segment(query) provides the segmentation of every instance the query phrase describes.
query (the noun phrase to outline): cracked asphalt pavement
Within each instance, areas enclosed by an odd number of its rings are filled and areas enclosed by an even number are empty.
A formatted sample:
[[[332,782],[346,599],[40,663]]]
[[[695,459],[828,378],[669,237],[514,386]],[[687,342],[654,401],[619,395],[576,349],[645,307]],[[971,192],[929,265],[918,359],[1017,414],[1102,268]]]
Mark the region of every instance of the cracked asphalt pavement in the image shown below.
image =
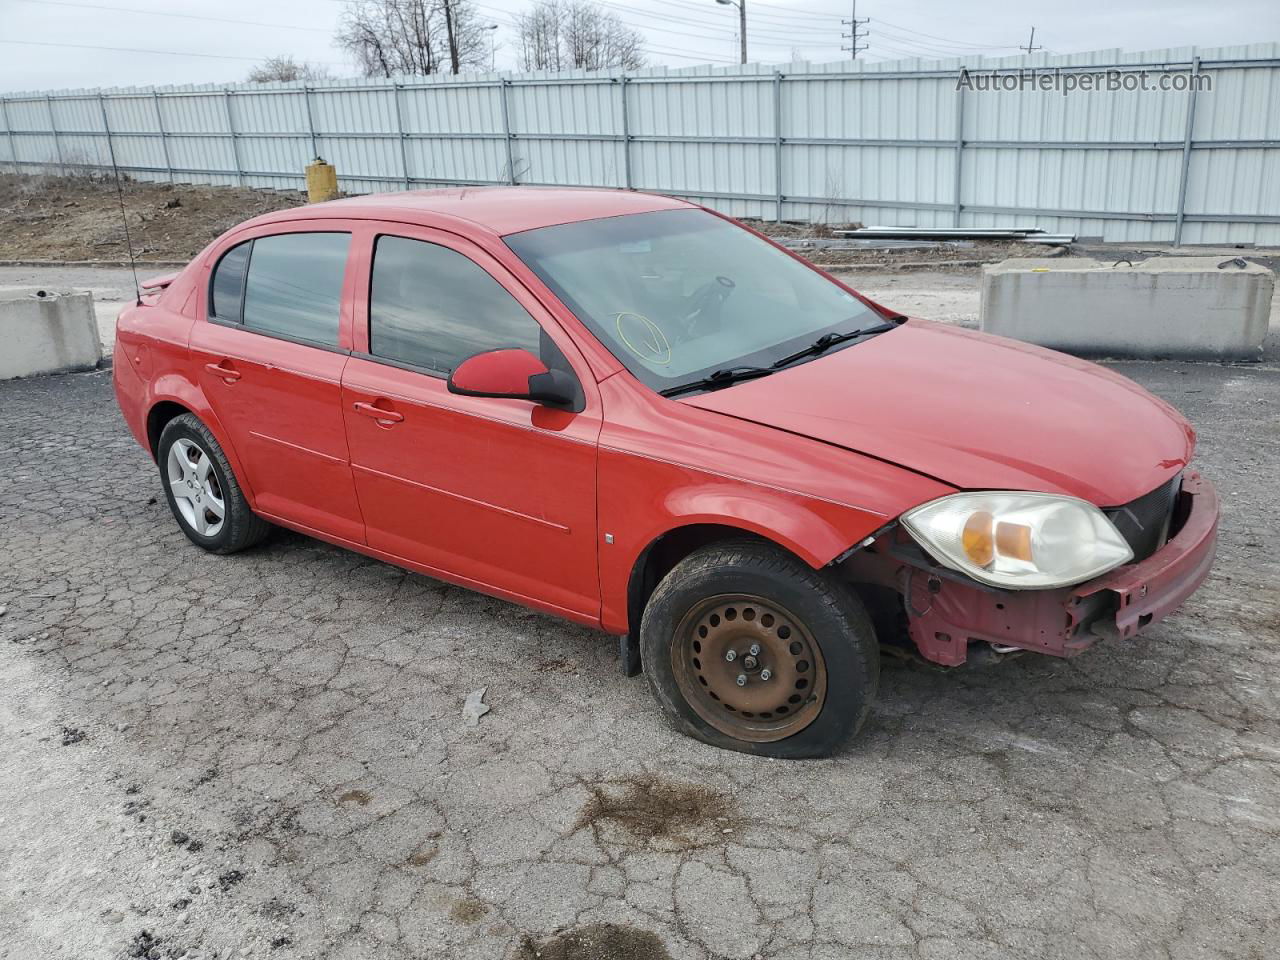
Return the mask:
[[[1219,561],[1207,584],[1179,613],[1133,642],[1102,644],[1070,662],[1028,655],[947,671],[886,660],[879,703],[859,742],[836,759],[780,762],[712,750],[670,732],[641,680],[621,677],[610,638],[284,532],[246,555],[206,556],[183,537],[166,509],[154,466],[125,432],[105,372],[0,383],[0,946],[0,958],[255,957],[643,960],[913,958],[1274,958],[1280,943],[1280,521],[1280,367],[1128,363],[1114,365],[1185,411],[1201,431],[1198,465],[1217,483],[1224,503]],[[483,686],[490,709],[473,728],[461,715],[465,697]]]

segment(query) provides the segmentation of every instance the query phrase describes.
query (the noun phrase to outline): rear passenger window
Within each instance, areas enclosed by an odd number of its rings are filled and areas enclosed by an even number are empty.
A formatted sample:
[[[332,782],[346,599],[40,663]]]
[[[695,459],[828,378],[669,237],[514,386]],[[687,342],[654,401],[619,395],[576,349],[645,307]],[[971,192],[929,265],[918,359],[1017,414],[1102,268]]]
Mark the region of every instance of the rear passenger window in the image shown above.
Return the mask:
[[[383,235],[376,242],[370,297],[370,352],[373,356],[409,364],[447,377],[462,361],[478,352],[519,346],[539,356],[541,328],[536,321],[488,272],[462,254],[433,243]]]
[[[215,268],[212,282],[210,311],[217,319],[240,322],[245,276],[249,260],[251,242],[244,242],[225,253]]]
[[[254,239],[252,246],[244,295],[243,322],[247,329],[327,345],[337,345],[341,294],[350,238],[348,233],[293,233]]]

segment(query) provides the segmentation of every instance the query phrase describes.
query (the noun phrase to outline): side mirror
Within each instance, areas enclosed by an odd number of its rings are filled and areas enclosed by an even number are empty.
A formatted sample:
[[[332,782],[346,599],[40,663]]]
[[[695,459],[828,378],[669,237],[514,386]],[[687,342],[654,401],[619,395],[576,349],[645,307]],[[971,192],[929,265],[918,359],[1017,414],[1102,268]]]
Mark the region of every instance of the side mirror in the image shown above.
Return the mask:
[[[544,363],[526,349],[508,348],[483,352],[467,358],[451,374],[447,383],[448,392],[460,395],[526,400],[548,406],[573,408],[577,397],[577,384],[569,374],[558,370],[548,370]]]

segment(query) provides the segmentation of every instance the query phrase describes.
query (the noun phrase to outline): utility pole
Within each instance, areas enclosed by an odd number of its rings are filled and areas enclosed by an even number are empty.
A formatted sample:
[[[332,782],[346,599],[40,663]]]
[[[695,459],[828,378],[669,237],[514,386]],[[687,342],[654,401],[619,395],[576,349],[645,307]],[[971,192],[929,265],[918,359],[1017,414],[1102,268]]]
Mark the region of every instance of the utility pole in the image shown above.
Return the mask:
[[[443,0],[443,5],[447,35],[447,40],[452,74],[457,75],[460,69],[459,56],[459,51],[456,34],[456,27],[453,8],[451,0]]]
[[[1030,37],[1027,45],[1021,48],[1029,55],[1035,51],[1043,49],[1043,46],[1035,46],[1034,41],[1035,29],[1034,25],[1031,29]]]
[[[745,5],[746,0],[716,0],[717,4],[734,6],[738,7],[740,23],[739,31],[740,47],[740,63],[745,64],[748,62],[747,57],[747,25]]]
[[[855,60],[859,51],[868,49],[868,44],[859,44],[859,40],[868,36],[869,31],[860,31],[859,27],[870,23],[870,18],[859,19],[856,12],[857,0],[851,0],[851,18],[847,20],[841,20],[842,24],[850,28],[849,33],[842,33],[841,38],[850,40],[850,46],[841,46],[841,50],[848,50],[851,54],[851,60]]]

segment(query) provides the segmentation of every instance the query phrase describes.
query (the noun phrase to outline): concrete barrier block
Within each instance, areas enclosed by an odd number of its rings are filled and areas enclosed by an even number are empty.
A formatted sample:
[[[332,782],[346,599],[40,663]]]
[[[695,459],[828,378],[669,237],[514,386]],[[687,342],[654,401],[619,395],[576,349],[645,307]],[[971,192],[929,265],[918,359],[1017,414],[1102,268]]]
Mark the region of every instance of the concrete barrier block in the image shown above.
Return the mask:
[[[102,351],[91,294],[87,291],[53,290],[34,288],[0,288],[0,380],[94,368],[101,362]]]
[[[1134,265],[1106,263],[1088,259],[1013,259],[983,268],[980,327],[984,331],[1082,355],[1259,360],[1268,328],[1275,278],[1271,271],[1257,264],[1219,266],[1223,257],[1155,257]]]

